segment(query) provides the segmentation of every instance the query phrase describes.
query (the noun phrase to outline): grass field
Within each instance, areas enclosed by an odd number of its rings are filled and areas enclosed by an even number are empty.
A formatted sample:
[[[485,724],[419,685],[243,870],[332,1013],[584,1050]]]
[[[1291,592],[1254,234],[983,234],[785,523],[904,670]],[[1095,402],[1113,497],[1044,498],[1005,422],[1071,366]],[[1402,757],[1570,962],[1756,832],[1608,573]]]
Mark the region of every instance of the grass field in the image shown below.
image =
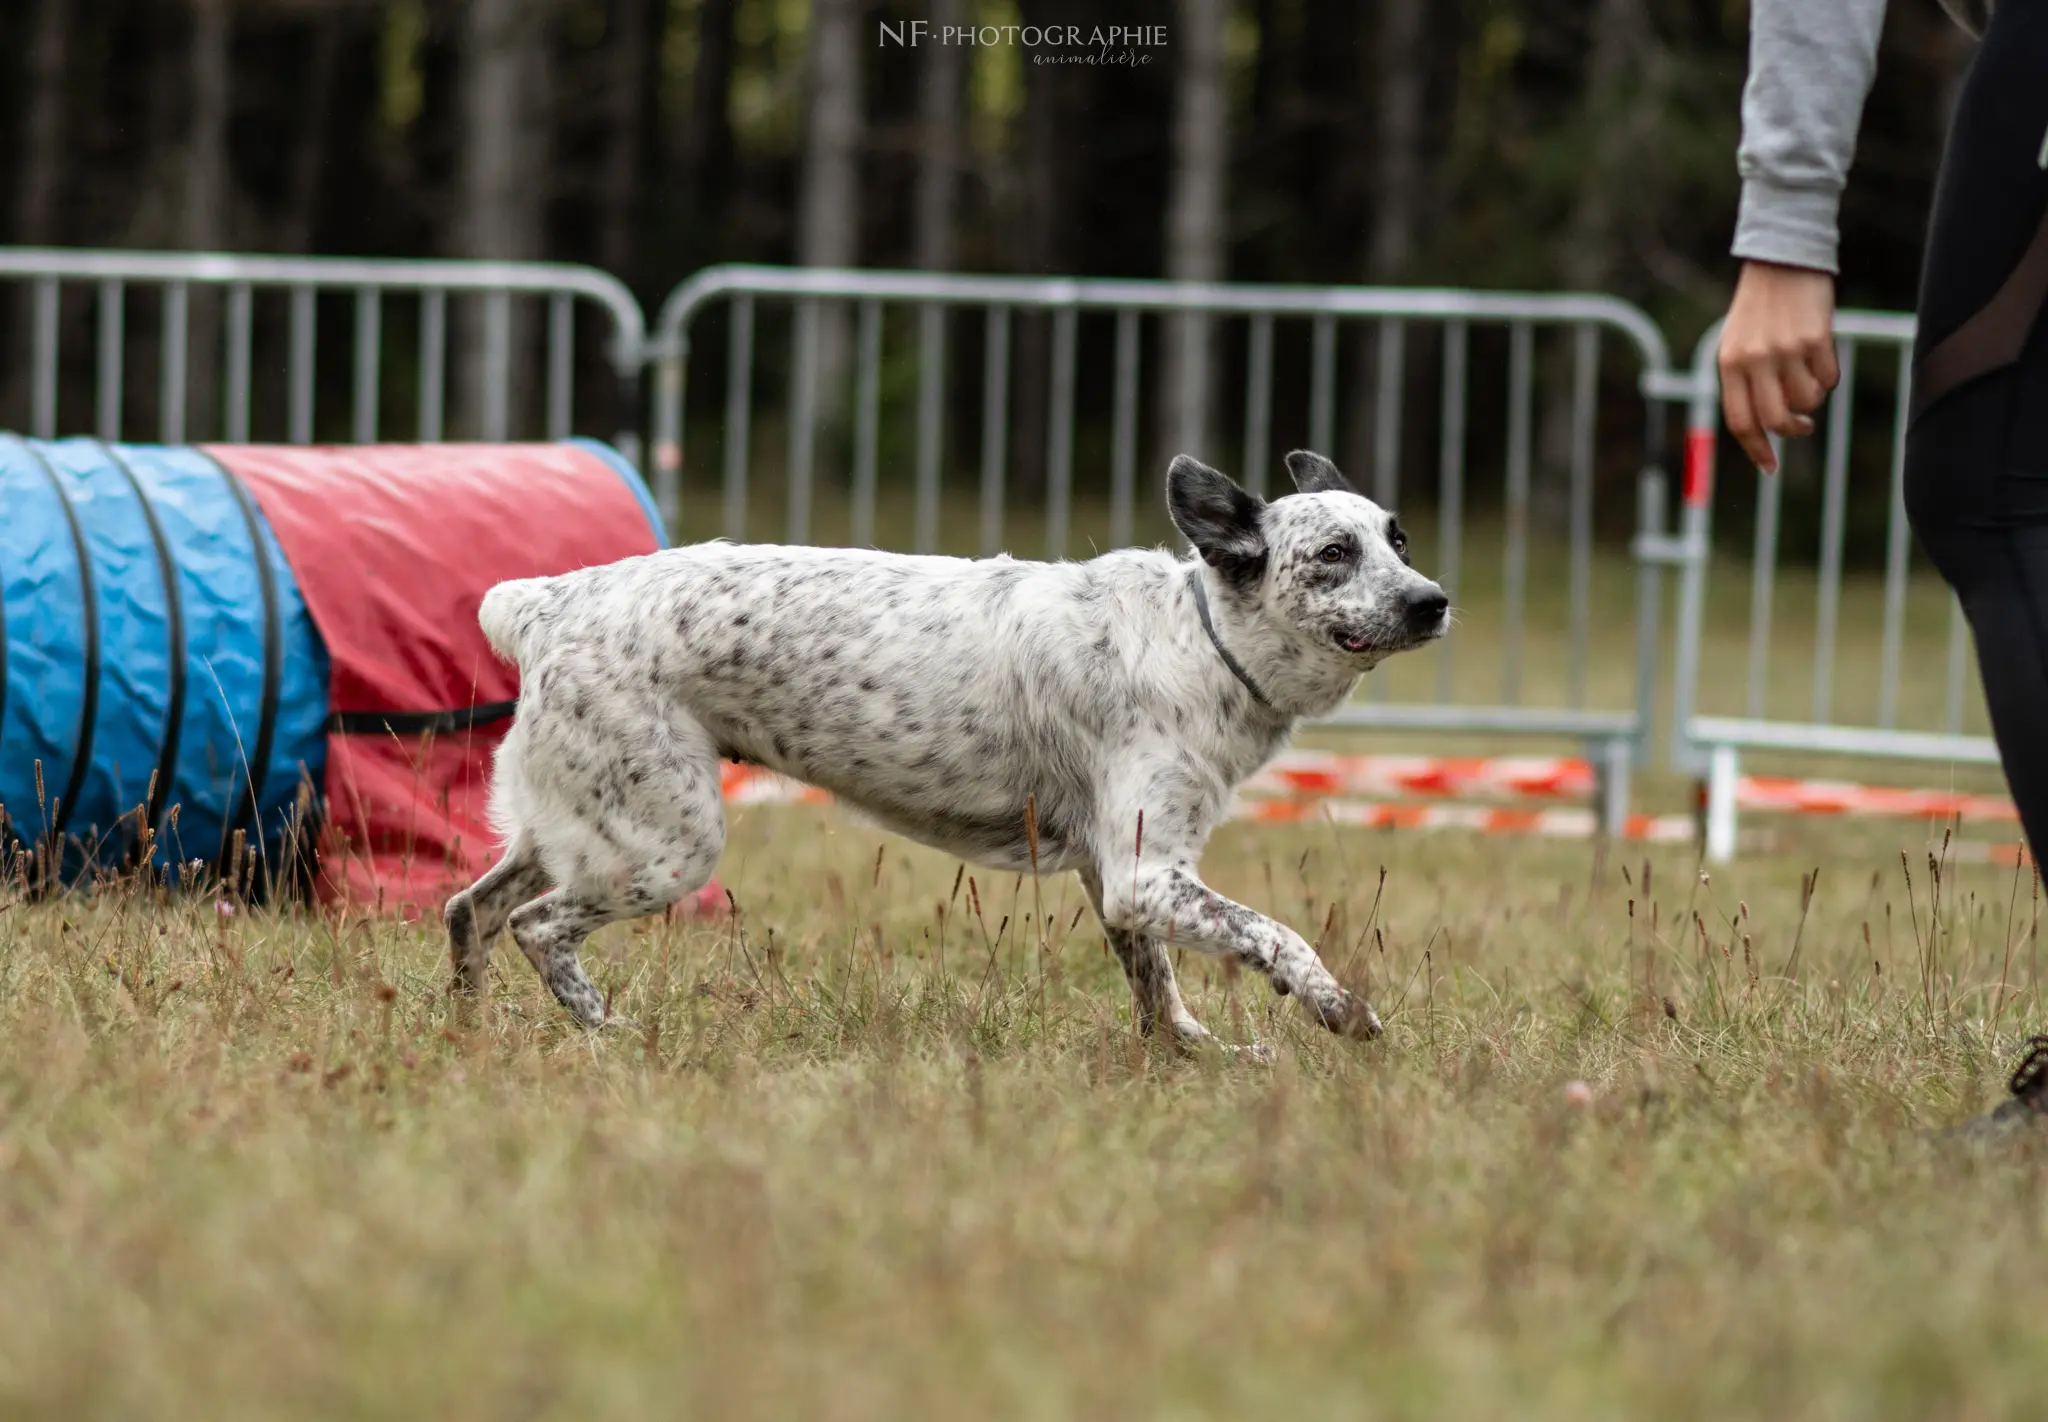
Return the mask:
[[[58,1417],[942,1417],[1981,1418],[2038,1416],[2048,1385],[2048,1137],[1989,1150],[1940,1144],[1932,1133],[1993,1103],[2026,1035],[2048,1028],[2032,875],[1947,863],[1921,826],[1773,824],[1774,850],[1703,879],[1690,850],[1229,825],[1204,861],[1217,888],[1294,923],[1378,1006],[1390,1030],[1370,1047],[1325,1038],[1262,987],[1185,957],[1181,973],[1193,1010],[1227,1039],[1274,1044],[1273,1067],[1183,1059],[1133,1036],[1128,994],[1071,880],[980,874],[812,808],[737,810],[722,875],[741,908],[736,923],[645,923],[608,929],[585,956],[634,1029],[580,1033],[502,942],[487,1014],[455,1010],[438,929],[124,891],[34,903],[0,883],[0,1414]],[[1467,556],[1454,691],[1484,701],[1501,682],[1498,528],[1475,527]],[[1595,563],[1588,705],[1628,704],[1633,572],[1607,556]],[[1522,692],[1533,703],[1565,695],[1562,564],[1532,551]],[[1901,722],[1926,727],[1942,715],[1946,593],[1923,579],[1912,592]],[[1814,580],[1792,572],[1780,583],[1769,712],[1798,718],[1809,698]],[[1746,569],[1715,568],[1702,709],[1741,709]],[[1836,681],[1850,719],[1874,707],[1879,590],[1859,579],[1845,588]],[[1996,775],[1806,762],[1798,769],[1989,789]],[[1394,700],[1435,693],[1427,653],[1388,672]],[[1684,783],[1647,775],[1638,808],[1676,809]],[[1384,737],[1383,750],[1536,749]]]
[[[1628,1417],[1977,1418],[2035,1416],[2048,1389],[2048,1141],[1962,1152],[1926,1134],[1992,1102],[2023,1035],[2042,1024],[2034,882],[1988,868],[1930,871],[1922,832],[1897,826],[1795,832],[1784,854],[1701,879],[1688,853],[1330,830],[1226,828],[1205,861],[1215,884],[1318,935],[1340,975],[1373,991],[1390,1031],[1370,1047],[1317,1035],[1263,988],[1184,959],[1191,1006],[1222,1034],[1278,1046],[1271,1068],[1177,1058],[1132,1036],[1127,994],[1070,881],[978,875],[817,810],[739,811],[723,873],[742,907],[738,925],[642,923],[601,934],[587,961],[638,1029],[579,1033],[502,944],[488,1016],[464,1018],[444,996],[445,951],[435,930],[123,894],[34,904],[0,896],[0,1412],[45,1417]]]

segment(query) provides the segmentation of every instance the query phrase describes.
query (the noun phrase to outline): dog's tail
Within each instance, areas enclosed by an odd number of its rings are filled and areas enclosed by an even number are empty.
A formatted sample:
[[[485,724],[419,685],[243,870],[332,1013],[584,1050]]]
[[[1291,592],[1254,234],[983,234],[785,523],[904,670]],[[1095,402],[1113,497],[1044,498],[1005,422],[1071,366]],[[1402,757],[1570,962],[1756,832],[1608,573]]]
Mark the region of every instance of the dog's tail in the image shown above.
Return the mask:
[[[548,600],[545,592],[554,579],[542,577],[500,582],[488,590],[479,607],[478,620],[485,637],[500,657],[517,665],[523,661],[532,634],[539,620],[536,615]]]

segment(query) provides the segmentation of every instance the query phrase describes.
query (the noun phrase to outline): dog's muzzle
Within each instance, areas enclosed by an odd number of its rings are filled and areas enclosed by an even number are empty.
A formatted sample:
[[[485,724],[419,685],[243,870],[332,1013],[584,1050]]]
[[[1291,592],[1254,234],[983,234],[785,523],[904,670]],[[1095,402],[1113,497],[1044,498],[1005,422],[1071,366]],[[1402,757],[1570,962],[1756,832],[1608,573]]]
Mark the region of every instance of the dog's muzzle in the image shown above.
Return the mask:
[[[1435,583],[1428,583],[1405,591],[1400,601],[1378,625],[1369,627],[1341,626],[1332,629],[1331,638],[1341,650],[1355,655],[1386,654],[1410,649],[1441,636],[1448,630],[1449,599]]]
[[[1438,585],[1430,583],[1421,587],[1409,589],[1405,594],[1403,612],[1405,628],[1411,638],[1419,641],[1441,636],[1447,628],[1449,603],[1448,597]]]

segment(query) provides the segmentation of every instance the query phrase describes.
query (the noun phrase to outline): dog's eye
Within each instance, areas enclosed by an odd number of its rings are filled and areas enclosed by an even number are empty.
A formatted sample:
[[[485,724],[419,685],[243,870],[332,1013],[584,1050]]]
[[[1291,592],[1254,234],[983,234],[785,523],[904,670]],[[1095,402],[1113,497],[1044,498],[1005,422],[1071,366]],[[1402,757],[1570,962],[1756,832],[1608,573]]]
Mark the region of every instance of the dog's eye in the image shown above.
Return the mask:
[[[1391,536],[1391,545],[1394,551],[1399,555],[1405,556],[1408,549],[1408,541],[1404,533],[1397,531]]]
[[[1319,561],[1325,564],[1337,564],[1346,560],[1347,551],[1343,544],[1333,543],[1324,546],[1318,553]]]

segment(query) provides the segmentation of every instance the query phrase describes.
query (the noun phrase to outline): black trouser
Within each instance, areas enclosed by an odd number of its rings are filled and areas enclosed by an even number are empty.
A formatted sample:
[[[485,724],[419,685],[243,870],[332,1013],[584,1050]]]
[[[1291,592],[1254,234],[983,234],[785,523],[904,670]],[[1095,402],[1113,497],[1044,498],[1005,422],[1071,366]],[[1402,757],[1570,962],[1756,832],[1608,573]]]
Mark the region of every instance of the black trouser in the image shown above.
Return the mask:
[[[2048,129],[2048,0],[2002,0],[1961,92],[1939,180],[1920,294],[1915,407],[1907,443],[1904,490],[1911,522],[1928,554],[1958,595],[1975,637],[1992,727],[2030,845],[2038,858],[2048,852],[2048,323],[2039,318],[2048,277],[2048,172],[2041,166]]]

